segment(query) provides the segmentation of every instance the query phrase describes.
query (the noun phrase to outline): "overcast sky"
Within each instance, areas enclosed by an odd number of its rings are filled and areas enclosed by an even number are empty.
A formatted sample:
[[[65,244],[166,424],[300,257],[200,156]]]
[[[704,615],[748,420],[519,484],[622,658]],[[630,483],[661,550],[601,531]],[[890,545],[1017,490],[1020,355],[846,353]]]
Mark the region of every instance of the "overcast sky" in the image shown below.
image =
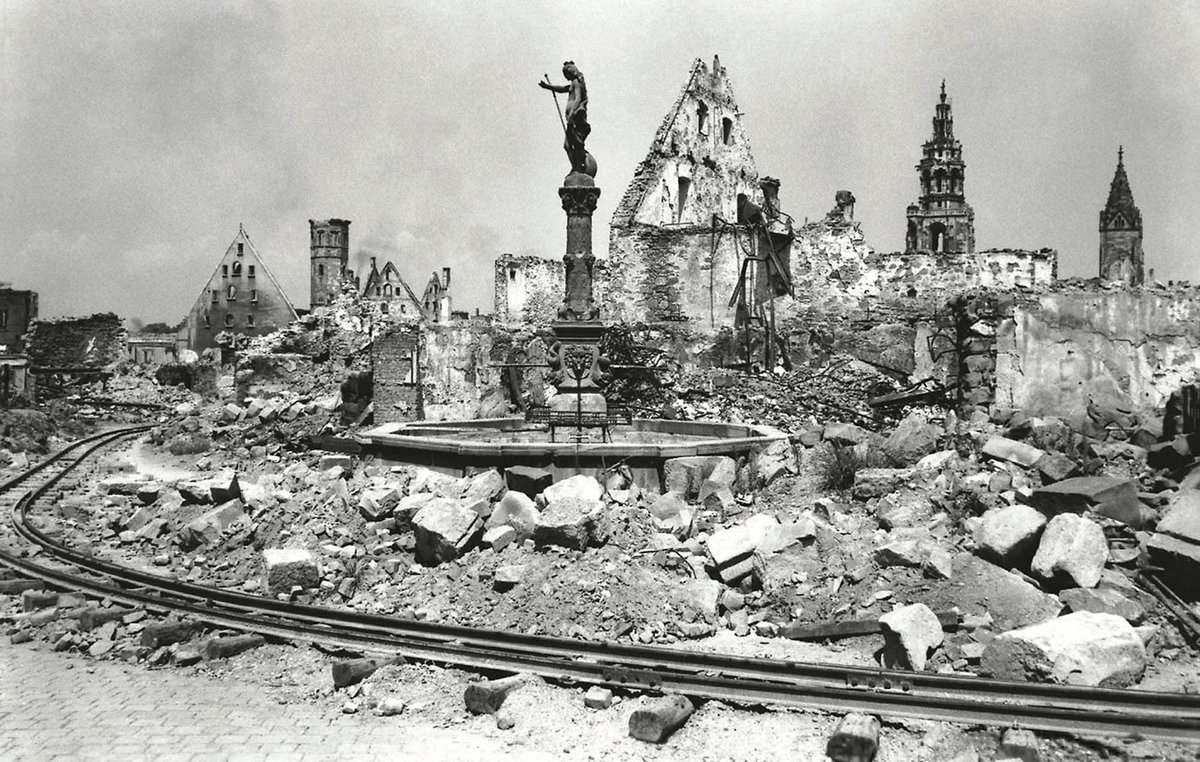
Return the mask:
[[[759,171],[782,179],[782,207],[798,219],[823,216],[838,189],[852,189],[868,243],[881,252],[902,249],[906,207],[919,193],[914,166],[928,137],[940,80],[945,77],[966,162],[966,195],[976,212],[977,247],[1057,248],[1061,275],[1093,275],[1097,268],[1098,222],[1120,145],[1144,224],[1146,261],[1160,279],[1200,279],[1196,228],[1200,215],[1200,2],[1053,2],[592,2],[26,2],[2,0],[1,225],[0,280],[40,291],[43,316],[110,310],[149,322],[181,319],[242,223],[295,304],[308,302],[308,218],[350,218],[352,262],[390,257],[418,292],[436,268],[453,267],[456,308],[491,310],[492,260],[502,252],[561,257],[565,222],[556,190],[567,168],[552,99],[534,84],[547,71],[558,82],[563,59],[574,59],[588,78],[592,131],[588,146],[599,162],[596,250],[605,253],[611,212],[697,58],[718,55],[730,74]]]

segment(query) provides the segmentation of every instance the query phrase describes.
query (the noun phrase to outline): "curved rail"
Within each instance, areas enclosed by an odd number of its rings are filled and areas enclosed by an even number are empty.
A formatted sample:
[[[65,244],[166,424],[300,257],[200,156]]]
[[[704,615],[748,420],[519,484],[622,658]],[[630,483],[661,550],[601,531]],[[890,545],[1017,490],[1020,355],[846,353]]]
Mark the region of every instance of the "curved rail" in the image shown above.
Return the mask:
[[[1112,735],[1134,735],[1171,741],[1200,742],[1200,696],[990,680],[981,678],[738,657],[676,649],[566,639],[394,618],[289,602],[175,580],[97,559],[55,541],[29,522],[28,512],[33,503],[94,451],[149,427],[140,426],[83,439],[0,487],[0,494],[73,452],[76,458],[65,468],[23,496],[12,508],[13,529],[52,556],[101,579],[48,568],[10,554],[0,553],[0,563],[57,586],[72,588],[151,610],[184,614],[210,623],[287,639],[399,654],[411,658],[486,670],[531,672],[552,679],[564,679],[752,703],[776,704],[832,711],[863,711],[887,716],[924,718],[961,723],[1023,726],[1033,729]]]

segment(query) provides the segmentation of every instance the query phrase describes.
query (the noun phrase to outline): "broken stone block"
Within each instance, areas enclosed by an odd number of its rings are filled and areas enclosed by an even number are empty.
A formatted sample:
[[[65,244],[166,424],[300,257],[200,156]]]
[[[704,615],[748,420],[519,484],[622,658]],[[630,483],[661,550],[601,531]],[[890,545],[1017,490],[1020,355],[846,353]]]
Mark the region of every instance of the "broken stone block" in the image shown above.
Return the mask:
[[[516,531],[517,541],[522,541],[533,536],[540,514],[533,500],[527,494],[522,491],[510,489],[499,501],[487,521],[487,527],[509,526]]]
[[[1046,453],[1042,450],[1026,443],[999,436],[993,436],[987,441],[982,449],[982,453],[986,456],[995,459],[1008,461],[1024,467],[1033,467]]]
[[[1008,760],[1018,760],[1022,762],[1041,762],[1040,750],[1036,735],[1030,730],[1023,728],[1010,727],[1005,729],[1002,735],[998,753]]]
[[[1146,652],[1141,638],[1129,622],[1119,616],[1084,611],[1070,614],[1038,624],[1003,633],[992,640],[982,657],[981,666],[984,671],[1002,679],[1048,682],[1086,686],[1127,687],[1139,681],[1146,665]]]
[[[331,469],[340,467],[346,473],[353,471],[353,460],[351,456],[342,454],[327,454],[320,457],[317,470],[321,472],[326,472]]]
[[[951,449],[937,452],[927,455],[919,460],[916,465],[916,470],[924,472],[936,472],[951,467],[958,462],[958,454],[956,450]]]
[[[711,480],[715,487],[731,488],[736,478],[736,462],[726,456],[690,456],[668,459],[663,463],[664,487],[666,491],[679,493],[687,500],[697,499],[701,488],[706,480]]]
[[[722,590],[722,585],[716,580],[701,578],[687,580],[681,584],[676,592],[675,600],[681,610],[686,614],[690,613],[708,622],[714,622],[718,614],[718,604]]]
[[[397,525],[397,531],[404,531],[411,527],[413,517],[424,507],[435,501],[445,499],[436,497],[433,493],[427,492],[407,495],[399,499],[393,511],[392,515]]]
[[[980,555],[1004,567],[1024,566],[1032,557],[1038,545],[1038,541],[1047,521],[1042,513],[1029,505],[1018,504],[989,509],[983,515],[974,536]]]
[[[933,548],[921,567],[924,577],[931,579],[951,579],[953,575],[953,558],[950,552],[939,546]]]
[[[371,658],[355,658],[335,661],[331,666],[331,677],[335,689],[347,687],[358,683],[376,672],[379,668],[393,662],[391,660]]]
[[[364,490],[360,496],[358,503],[359,512],[367,521],[379,521],[391,515],[400,501],[401,495],[397,488],[389,486],[382,486]]]
[[[773,515],[762,513],[751,515],[743,524],[751,534],[756,552],[762,555],[767,555],[778,552],[794,544],[797,540],[788,534],[783,526]]]
[[[499,710],[509,694],[514,690],[524,685],[525,679],[522,675],[515,675],[510,677],[494,680],[482,680],[470,683],[464,692],[464,702],[469,712],[476,715],[485,714],[494,714]]]
[[[1200,543],[1200,490],[1185,490],[1180,492],[1171,500],[1158,523],[1156,530],[1171,536],[1194,543]]]
[[[833,762],[870,762],[877,752],[881,723],[877,717],[859,713],[850,713],[843,717],[827,743],[826,754]]]
[[[934,545],[932,538],[927,531],[919,529],[897,530],[889,533],[886,542],[874,551],[873,558],[881,568],[897,566],[920,568],[929,557]]]
[[[1123,502],[1129,500],[1136,502],[1138,489],[1136,480],[1123,478],[1099,476],[1069,478],[1034,490],[1026,502],[1049,515],[1067,512],[1080,513],[1105,503]]]
[[[1074,588],[1061,591],[1058,596],[1073,612],[1086,611],[1109,614],[1120,616],[1136,626],[1145,616],[1145,608],[1139,601],[1129,598],[1117,590],[1107,587],[1098,587],[1094,589]]]
[[[232,471],[224,471],[208,480],[209,491],[213,504],[221,504],[233,500],[242,498],[242,491],[236,474]]]
[[[1046,526],[1031,565],[1032,574],[1048,582],[1068,576],[1076,586],[1088,588],[1096,587],[1108,558],[1108,546],[1101,526],[1086,518],[1068,513],[1055,516]]]
[[[693,703],[685,696],[673,695],[648,700],[646,704],[632,713],[629,720],[629,735],[636,739],[652,743],[663,743],[674,732],[684,725],[694,711]]]
[[[181,528],[178,534],[180,545],[183,549],[188,550],[218,541],[223,532],[234,526],[248,521],[240,500],[235,499],[226,502],[211,510]]]
[[[607,709],[612,705],[613,699],[613,694],[611,690],[597,685],[592,685],[585,694],[584,700],[585,706],[589,708],[602,710]]]
[[[882,497],[876,506],[875,515],[884,529],[909,528],[924,524],[932,516],[933,508],[928,495],[907,489],[903,489]]]
[[[502,496],[507,489],[504,477],[497,470],[488,470],[471,477],[462,496],[463,503],[469,505],[477,501],[483,501],[490,505]]]
[[[682,493],[675,491],[667,491],[656,498],[649,504],[649,509],[656,531],[672,534],[680,539],[687,539],[691,534],[694,512],[685,500]]]
[[[497,567],[493,575],[493,585],[496,589],[501,591],[510,589],[522,580],[527,570],[527,565],[512,564]]]
[[[316,560],[311,551],[301,548],[271,548],[262,550],[265,574],[265,587],[267,594],[272,596],[282,593],[289,593],[295,587],[307,589],[316,587],[321,583]]]
[[[516,531],[513,527],[506,525],[500,525],[486,529],[483,536],[482,541],[483,545],[490,548],[495,552],[499,552],[516,540],[517,535]]]
[[[261,646],[266,642],[263,636],[256,634],[245,634],[239,635],[213,638],[206,643],[204,649],[205,658],[210,660],[230,658],[245,651]]]
[[[1181,596],[1192,600],[1200,598],[1200,545],[1162,533],[1151,533],[1143,546],[1152,565],[1162,569],[1159,576],[1165,581],[1172,585]]]
[[[210,483],[204,480],[196,481],[184,481],[177,484],[176,487],[180,496],[185,504],[208,504],[212,502],[212,497]]]
[[[511,491],[522,493],[532,499],[543,492],[553,483],[553,475],[547,470],[534,467],[517,465],[506,468],[504,476],[507,488]]]
[[[852,493],[855,498],[863,501],[876,497],[882,497],[904,488],[914,478],[914,470],[910,468],[870,468],[858,470],[855,474]]]
[[[416,556],[423,564],[434,565],[455,559],[470,548],[483,529],[483,522],[480,516],[456,501],[444,498],[438,498],[425,505],[412,519],[416,543]]]
[[[876,438],[875,434],[857,425],[846,423],[832,423],[826,425],[823,432],[824,440],[833,444],[845,446],[852,446],[869,442]]]
[[[930,424],[921,413],[914,412],[905,417],[883,443],[882,450],[900,464],[911,464],[936,451],[942,432],[940,427]]]
[[[745,526],[736,526],[731,528],[715,531],[707,540],[706,549],[721,580],[727,584],[734,584],[752,572],[755,567],[755,537]]]
[[[1173,440],[1153,444],[1147,448],[1147,463],[1151,468],[1160,469],[1175,470],[1186,464],[1191,456],[1191,448],[1186,437],[1176,436]]]
[[[751,460],[752,468],[744,477],[750,488],[759,489],[764,488],[786,473],[795,474],[799,472],[796,451],[789,440],[781,440],[770,443],[764,450],[753,453]]]
[[[735,513],[737,509],[737,504],[735,496],[730,488],[717,484],[707,479],[701,487],[699,494],[699,503],[707,510],[715,512],[721,516]]]
[[[1035,464],[1046,483],[1053,483],[1061,481],[1070,477],[1078,471],[1079,465],[1068,457],[1060,453],[1047,453]]]
[[[241,417],[244,412],[244,409],[234,403],[227,403],[222,409],[221,417],[223,421],[227,423],[236,422]]]
[[[603,487],[594,477],[582,474],[578,474],[555,483],[546,488],[540,496],[539,502],[544,505],[566,498],[572,498],[585,501],[600,501],[603,496]]]
[[[141,474],[118,474],[102,479],[97,487],[97,491],[105,495],[120,495],[131,496],[136,495],[138,491],[146,487],[149,477]]]
[[[1043,592],[1020,577],[972,554],[963,552],[953,556],[953,585],[946,586],[938,600],[926,602],[940,609],[944,606],[956,606],[968,614],[989,612],[997,630],[1010,629],[1036,623],[1058,615],[1062,608],[1062,603],[1057,597]]]
[[[898,607],[878,618],[885,639],[884,666],[890,668],[910,669],[914,671],[923,671],[930,652],[942,644],[944,637],[942,626],[935,613],[925,604],[915,603],[910,605]]]
[[[533,537],[537,545],[542,546],[550,545],[583,550],[590,544],[597,543],[600,539],[598,531],[598,521],[604,509],[604,505],[599,498],[589,499],[578,497],[559,497],[548,503],[538,518]],[[567,480],[558,484],[565,484],[571,480]]]

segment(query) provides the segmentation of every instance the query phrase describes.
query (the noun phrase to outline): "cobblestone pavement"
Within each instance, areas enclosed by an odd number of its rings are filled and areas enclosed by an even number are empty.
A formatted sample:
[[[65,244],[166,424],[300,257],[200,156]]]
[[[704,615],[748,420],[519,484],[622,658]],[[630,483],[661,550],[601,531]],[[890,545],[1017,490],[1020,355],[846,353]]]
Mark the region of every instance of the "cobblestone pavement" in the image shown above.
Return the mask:
[[[344,716],[310,704],[278,704],[262,687],[165,670],[155,671],[4,643],[0,645],[0,760],[104,759],[108,762],[119,760],[358,760],[548,759],[552,758],[467,731],[414,724],[404,717]]]

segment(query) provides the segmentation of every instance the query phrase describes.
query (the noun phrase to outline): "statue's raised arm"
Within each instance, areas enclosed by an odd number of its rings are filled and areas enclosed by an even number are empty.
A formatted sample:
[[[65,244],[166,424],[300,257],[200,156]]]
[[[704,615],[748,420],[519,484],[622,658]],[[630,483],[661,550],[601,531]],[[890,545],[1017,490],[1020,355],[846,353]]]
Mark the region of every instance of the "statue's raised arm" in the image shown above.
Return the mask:
[[[561,113],[565,135],[564,148],[568,156],[572,173],[580,173],[595,177],[597,169],[595,159],[586,151],[585,143],[591,129],[587,119],[587,111],[588,97],[585,79],[572,60],[563,64],[563,75],[568,81],[569,85],[554,85],[548,81],[539,81],[539,86],[554,93],[568,93],[565,115]]]

